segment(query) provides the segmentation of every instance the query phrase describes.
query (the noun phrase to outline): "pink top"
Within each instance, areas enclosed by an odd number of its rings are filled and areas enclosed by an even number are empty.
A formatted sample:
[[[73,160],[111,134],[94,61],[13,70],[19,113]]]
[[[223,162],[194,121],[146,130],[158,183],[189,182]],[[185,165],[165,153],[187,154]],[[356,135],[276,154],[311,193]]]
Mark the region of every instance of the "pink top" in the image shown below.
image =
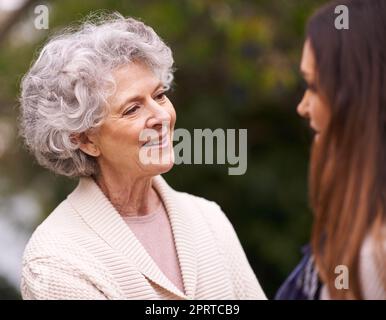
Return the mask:
[[[122,217],[136,237],[141,243],[160,269],[173,284],[184,293],[185,292],[175,245],[172,230],[167,213],[161,204],[154,213],[147,214],[143,216],[138,216],[132,217],[122,216]]]

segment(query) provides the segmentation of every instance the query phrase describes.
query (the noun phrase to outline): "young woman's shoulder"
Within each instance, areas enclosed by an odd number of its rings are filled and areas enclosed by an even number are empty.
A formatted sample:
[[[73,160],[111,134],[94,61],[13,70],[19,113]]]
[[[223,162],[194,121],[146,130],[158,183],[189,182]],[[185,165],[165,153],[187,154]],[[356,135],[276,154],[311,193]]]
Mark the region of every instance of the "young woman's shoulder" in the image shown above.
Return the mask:
[[[365,240],[362,246],[359,258],[359,272],[360,278],[363,294],[363,299],[380,300],[386,300],[386,289],[383,285],[382,276],[385,277],[386,276],[384,266],[380,268],[378,266],[377,255],[380,255],[380,259],[385,259],[386,255],[386,238],[383,236],[383,243],[379,244],[375,242],[377,241],[372,236],[368,235]],[[379,247],[381,252],[377,251]],[[386,228],[383,229],[386,231]],[[386,235],[386,232],[383,233]]]
[[[362,245],[359,257],[359,275],[363,299],[368,300],[386,300],[386,289],[383,285],[382,276],[382,272],[384,272],[384,268],[379,268],[377,261],[377,254],[380,254],[386,257],[386,238],[384,238],[381,252],[376,252],[378,245],[375,240],[371,235],[367,235]],[[329,300],[330,296],[327,287],[323,285],[321,292],[320,300]]]

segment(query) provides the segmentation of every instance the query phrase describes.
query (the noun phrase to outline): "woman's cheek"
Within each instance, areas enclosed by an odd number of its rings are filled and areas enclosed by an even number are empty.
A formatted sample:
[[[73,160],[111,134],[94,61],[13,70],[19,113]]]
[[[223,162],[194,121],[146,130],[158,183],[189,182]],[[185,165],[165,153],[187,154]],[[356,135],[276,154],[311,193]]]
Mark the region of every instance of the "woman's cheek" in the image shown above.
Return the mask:
[[[329,120],[329,114],[328,109],[323,103],[321,100],[319,100],[317,106],[317,116],[320,128],[322,130],[326,128]]]
[[[172,105],[171,109],[172,107],[171,112],[171,127],[173,130],[176,120],[176,113],[174,108]]]

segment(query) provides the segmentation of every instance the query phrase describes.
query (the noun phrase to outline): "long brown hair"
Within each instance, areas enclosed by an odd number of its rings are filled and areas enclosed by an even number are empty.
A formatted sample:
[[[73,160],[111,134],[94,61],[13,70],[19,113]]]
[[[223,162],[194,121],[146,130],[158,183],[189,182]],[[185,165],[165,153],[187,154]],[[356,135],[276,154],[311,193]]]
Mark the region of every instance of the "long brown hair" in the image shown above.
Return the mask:
[[[317,11],[308,22],[307,33],[316,58],[317,85],[326,101],[330,114],[330,120],[327,128],[313,145],[310,169],[310,203],[315,216],[312,234],[312,245],[316,262],[322,280],[327,286],[332,299],[363,299],[359,270],[359,262],[360,250],[367,235],[371,235],[377,244],[375,257],[380,277],[385,286],[385,252],[382,246],[382,229],[386,221],[386,78],[386,0],[347,0],[336,2],[331,2]],[[349,268],[349,290],[338,290],[335,286],[335,267],[339,265],[344,265]],[[336,30],[334,22],[337,15],[333,12],[337,5],[346,5],[349,13],[349,29]]]

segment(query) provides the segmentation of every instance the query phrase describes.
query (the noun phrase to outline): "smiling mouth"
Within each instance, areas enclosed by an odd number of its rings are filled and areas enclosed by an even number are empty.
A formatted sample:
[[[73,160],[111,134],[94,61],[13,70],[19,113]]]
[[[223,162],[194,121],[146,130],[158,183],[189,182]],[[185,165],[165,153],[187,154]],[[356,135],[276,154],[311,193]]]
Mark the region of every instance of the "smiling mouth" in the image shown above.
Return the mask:
[[[143,144],[142,146],[147,147],[166,147],[169,143],[169,135],[167,134],[162,137],[163,138],[159,137],[156,139],[151,140]]]

